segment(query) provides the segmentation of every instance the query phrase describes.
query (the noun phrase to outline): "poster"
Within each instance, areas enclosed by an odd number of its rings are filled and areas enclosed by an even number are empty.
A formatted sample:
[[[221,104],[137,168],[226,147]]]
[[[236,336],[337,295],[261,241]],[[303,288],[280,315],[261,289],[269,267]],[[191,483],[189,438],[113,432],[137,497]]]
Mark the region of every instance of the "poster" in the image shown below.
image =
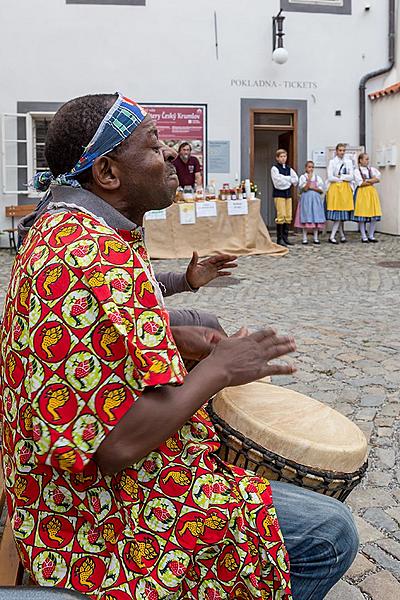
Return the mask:
[[[212,141],[210,140],[208,144],[208,163],[210,173],[230,173],[230,141]]]
[[[207,182],[207,107],[203,104],[184,104],[180,105],[170,104],[160,104],[142,103],[155,122],[159,133],[159,137],[164,143],[178,151],[179,145],[183,142],[188,142],[192,147],[192,156],[198,158],[203,171],[203,181]]]

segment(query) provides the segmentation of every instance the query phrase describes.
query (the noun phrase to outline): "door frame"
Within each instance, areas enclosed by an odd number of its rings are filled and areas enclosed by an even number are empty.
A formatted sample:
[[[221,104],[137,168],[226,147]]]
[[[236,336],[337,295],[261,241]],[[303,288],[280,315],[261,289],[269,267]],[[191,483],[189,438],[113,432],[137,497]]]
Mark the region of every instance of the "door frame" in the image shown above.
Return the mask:
[[[250,141],[249,145],[250,161],[249,171],[251,180],[254,180],[254,173],[255,151],[254,145],[255,141],[255,129],[280,133],[292,132],[293,138],[293,156],[289,163],[292,168],[297,172],[298,170],[298,109],[282,109],[276,108],[272,109],[264,108],[260,109],[254,108],[250,108]],[[254,116],[261,113],[268,114],[289,114],[293,115],[293,125],[282,126],[270,125],[266,125],[256,126],[254,122]]]
[[[254,121],[251,125],[251,116],[254,112],[271,112],[275,111],[280,112],[288,111],[297,113],[297,141],[295,140],[293,152],[296,159],[296,164],[292,167],[305,164],[307,157],[308,142],[307,141],[307,116],[308,104],[307,100],[275,99],[271,99],[241,98],[241,179],[243,180],[250,177],[251,168],[250,161],[251,148],[253,148],[253,161],[254,159]],[[253,135],[253,139],[251,142],[251,135]]]

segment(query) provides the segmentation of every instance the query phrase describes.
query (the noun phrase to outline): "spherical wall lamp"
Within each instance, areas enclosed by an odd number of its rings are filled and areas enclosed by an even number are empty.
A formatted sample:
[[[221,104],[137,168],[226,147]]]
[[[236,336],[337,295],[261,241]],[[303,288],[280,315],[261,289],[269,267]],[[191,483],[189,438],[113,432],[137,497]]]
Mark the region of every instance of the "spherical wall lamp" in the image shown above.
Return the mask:
[[[281,48],[276,48],[273,52],[272,56],[272,60],[278,64],[282,64],[286,63],[289,57],[288,51],[283,47],[279,47]]]
[[[283,30],[283,23],[285,18],[282,14],[282,8],[278,14],[272,18],[273,22],[273,47],[272,60],[278,64],[282,64],[286,63],[289,57],[288,51],[284,48],[283,43],[283,38],[285,34]]]

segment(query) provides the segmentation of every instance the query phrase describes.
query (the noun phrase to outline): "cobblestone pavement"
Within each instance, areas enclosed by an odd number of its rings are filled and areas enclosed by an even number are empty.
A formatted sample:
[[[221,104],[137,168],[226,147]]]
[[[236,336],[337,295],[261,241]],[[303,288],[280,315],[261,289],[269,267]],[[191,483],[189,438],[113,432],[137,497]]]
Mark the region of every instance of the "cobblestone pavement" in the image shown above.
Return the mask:
[[[329,600],[395,600],[400,598],[400,399],[399,395],[400,375],[400,313],[399,308],[400,268],[384,268],[378,264],[385,261],[400,261],[400,238],[381,236],[379,244],[362,245],[354,233],[347,244],[336,247],[327,244],[302,246],[298,235],[295,246],[285,258],[274,258],[263,256],[241,258],[235,277],[211,285],[196,294],[182,294],[168,300],[169,306],[198,308],[216,312],[227,331],[234,332],[242,324],[254,328],[273,324],[280,332],[295,335],[298,349],[294,359],[299,371],[292,377],[274,378],[273,382],[311,396],[338,410],[360,426],[370,442],[370,465],[368,475],[347,500],[356,517],[361,539],[360,553],[349,572],[328,596]],[[11,259],[7,251],[0,253],[0,284],[1,304],[7,281]],[[187,260],[155,261],[156,270],[184,270]]]

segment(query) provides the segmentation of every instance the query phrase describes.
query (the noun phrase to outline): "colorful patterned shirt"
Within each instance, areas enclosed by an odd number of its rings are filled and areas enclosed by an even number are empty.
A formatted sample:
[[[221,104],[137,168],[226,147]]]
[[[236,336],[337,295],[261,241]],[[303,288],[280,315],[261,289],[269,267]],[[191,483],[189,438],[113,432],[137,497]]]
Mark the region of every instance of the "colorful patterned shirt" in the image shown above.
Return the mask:
[[[98,600],[160,599],[291,598],[288,559],[276,517],[268,482],[240,469],[224,465],[212,455],[219,445],[205,409],[200,410],[177,433],[140,461],[112,476],[103,476],[95,461],[95,453],[104,439],[148,387],[183,383],[185,370],[170,331],[167,314],[145,249],[141,228],[117,231],[95,216],[79,210],[64,210],[45,214],[36,221],[15,260],[5,305],[1,341],[1,388],[3,428],[3,464],[9,513],[16,541],[24,565],[39,585],[72,588]]]

